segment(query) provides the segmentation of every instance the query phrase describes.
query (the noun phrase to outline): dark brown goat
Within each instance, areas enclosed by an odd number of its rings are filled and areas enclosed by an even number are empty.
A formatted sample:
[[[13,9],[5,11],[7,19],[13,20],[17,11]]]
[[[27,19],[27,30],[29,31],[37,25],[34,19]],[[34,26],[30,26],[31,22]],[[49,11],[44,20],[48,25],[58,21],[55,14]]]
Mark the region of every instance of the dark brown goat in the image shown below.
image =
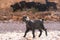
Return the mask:
[[[26,36],[27,32],[29,32],[31,29],[33,36],[34,39],[35,37],[35,33],[34,35],[35,29],[38,29],[40,31],[39,38],[41,36],[42,32],[42,30],[44,30],[47,37],[47,31],[44,26],[43,23],[43,18],[42,21],[38,20],[30,20],[29,17],[25,16],[21,19],[26,23],[26,29],[24,37]]]

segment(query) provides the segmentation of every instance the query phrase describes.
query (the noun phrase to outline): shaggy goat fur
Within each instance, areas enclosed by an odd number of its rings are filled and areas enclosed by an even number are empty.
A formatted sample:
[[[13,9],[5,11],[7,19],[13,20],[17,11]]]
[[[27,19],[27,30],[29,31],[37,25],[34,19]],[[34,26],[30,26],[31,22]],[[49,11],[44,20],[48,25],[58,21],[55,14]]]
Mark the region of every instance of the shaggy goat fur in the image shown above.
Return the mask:
[[[47,31],[44,26],[43,23],[43,18],[42,21],[38,20],[30,20],[29,17],[25,16],[21,19],[26,23],[26,29],[24,37],[26,36],[27,32],[29,32],[31,29],[33,36],[34,39],[35,35],[34,33],[36,28],[37,29],[40,31],[39,38],[41,36],[42,32],[42,30],[44,30],[47,37]]]

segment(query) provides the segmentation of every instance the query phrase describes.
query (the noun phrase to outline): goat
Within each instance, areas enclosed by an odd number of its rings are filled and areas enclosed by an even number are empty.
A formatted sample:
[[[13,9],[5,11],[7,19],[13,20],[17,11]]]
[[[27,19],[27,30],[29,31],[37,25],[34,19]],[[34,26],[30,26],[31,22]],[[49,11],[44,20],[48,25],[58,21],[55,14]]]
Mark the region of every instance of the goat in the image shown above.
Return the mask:
[[[53,8],[56,12],[57,8],[57,3],[53,2],[48,2],[50,1],[46,0],[46,5],[48,8],[49,9],[50,7],[54,7]]]
[[[42,32],[42,30],[44,30],[47,37],[47,28],[46,30],[43,24],[43,20],[44,22],[43,18],[42,21],[38,20],[30,20],[29,17],[25,16],[24,15],[22,19],[26,24],[26,29],[25,33],[23,37],[25,37],[27,33],[31,30],[33,35],[33,38],[35,38],[35,33],[34,35],[35,29],[38,29],[40,31],[39,38],[41,36]]]

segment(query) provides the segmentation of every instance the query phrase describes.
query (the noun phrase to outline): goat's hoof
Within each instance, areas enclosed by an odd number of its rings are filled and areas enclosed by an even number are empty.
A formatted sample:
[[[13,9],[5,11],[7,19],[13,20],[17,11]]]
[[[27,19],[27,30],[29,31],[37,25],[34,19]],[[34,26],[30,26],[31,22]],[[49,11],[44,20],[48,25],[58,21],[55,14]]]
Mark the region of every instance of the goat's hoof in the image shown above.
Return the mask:
[[[34,36],[33,38],[35,38]]]
[[[42,35],[37,36],[40,37]]]
[[[23,37],[25,37],[24,35]]]

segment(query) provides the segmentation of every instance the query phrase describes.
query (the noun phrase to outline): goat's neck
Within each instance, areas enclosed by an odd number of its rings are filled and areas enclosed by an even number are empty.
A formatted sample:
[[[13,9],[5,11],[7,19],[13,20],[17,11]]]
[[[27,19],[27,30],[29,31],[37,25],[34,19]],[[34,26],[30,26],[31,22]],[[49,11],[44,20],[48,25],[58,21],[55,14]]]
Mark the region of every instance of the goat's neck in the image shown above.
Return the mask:
[[[25,20],[25,23],[28,23],[29,21],[30,20]]]

